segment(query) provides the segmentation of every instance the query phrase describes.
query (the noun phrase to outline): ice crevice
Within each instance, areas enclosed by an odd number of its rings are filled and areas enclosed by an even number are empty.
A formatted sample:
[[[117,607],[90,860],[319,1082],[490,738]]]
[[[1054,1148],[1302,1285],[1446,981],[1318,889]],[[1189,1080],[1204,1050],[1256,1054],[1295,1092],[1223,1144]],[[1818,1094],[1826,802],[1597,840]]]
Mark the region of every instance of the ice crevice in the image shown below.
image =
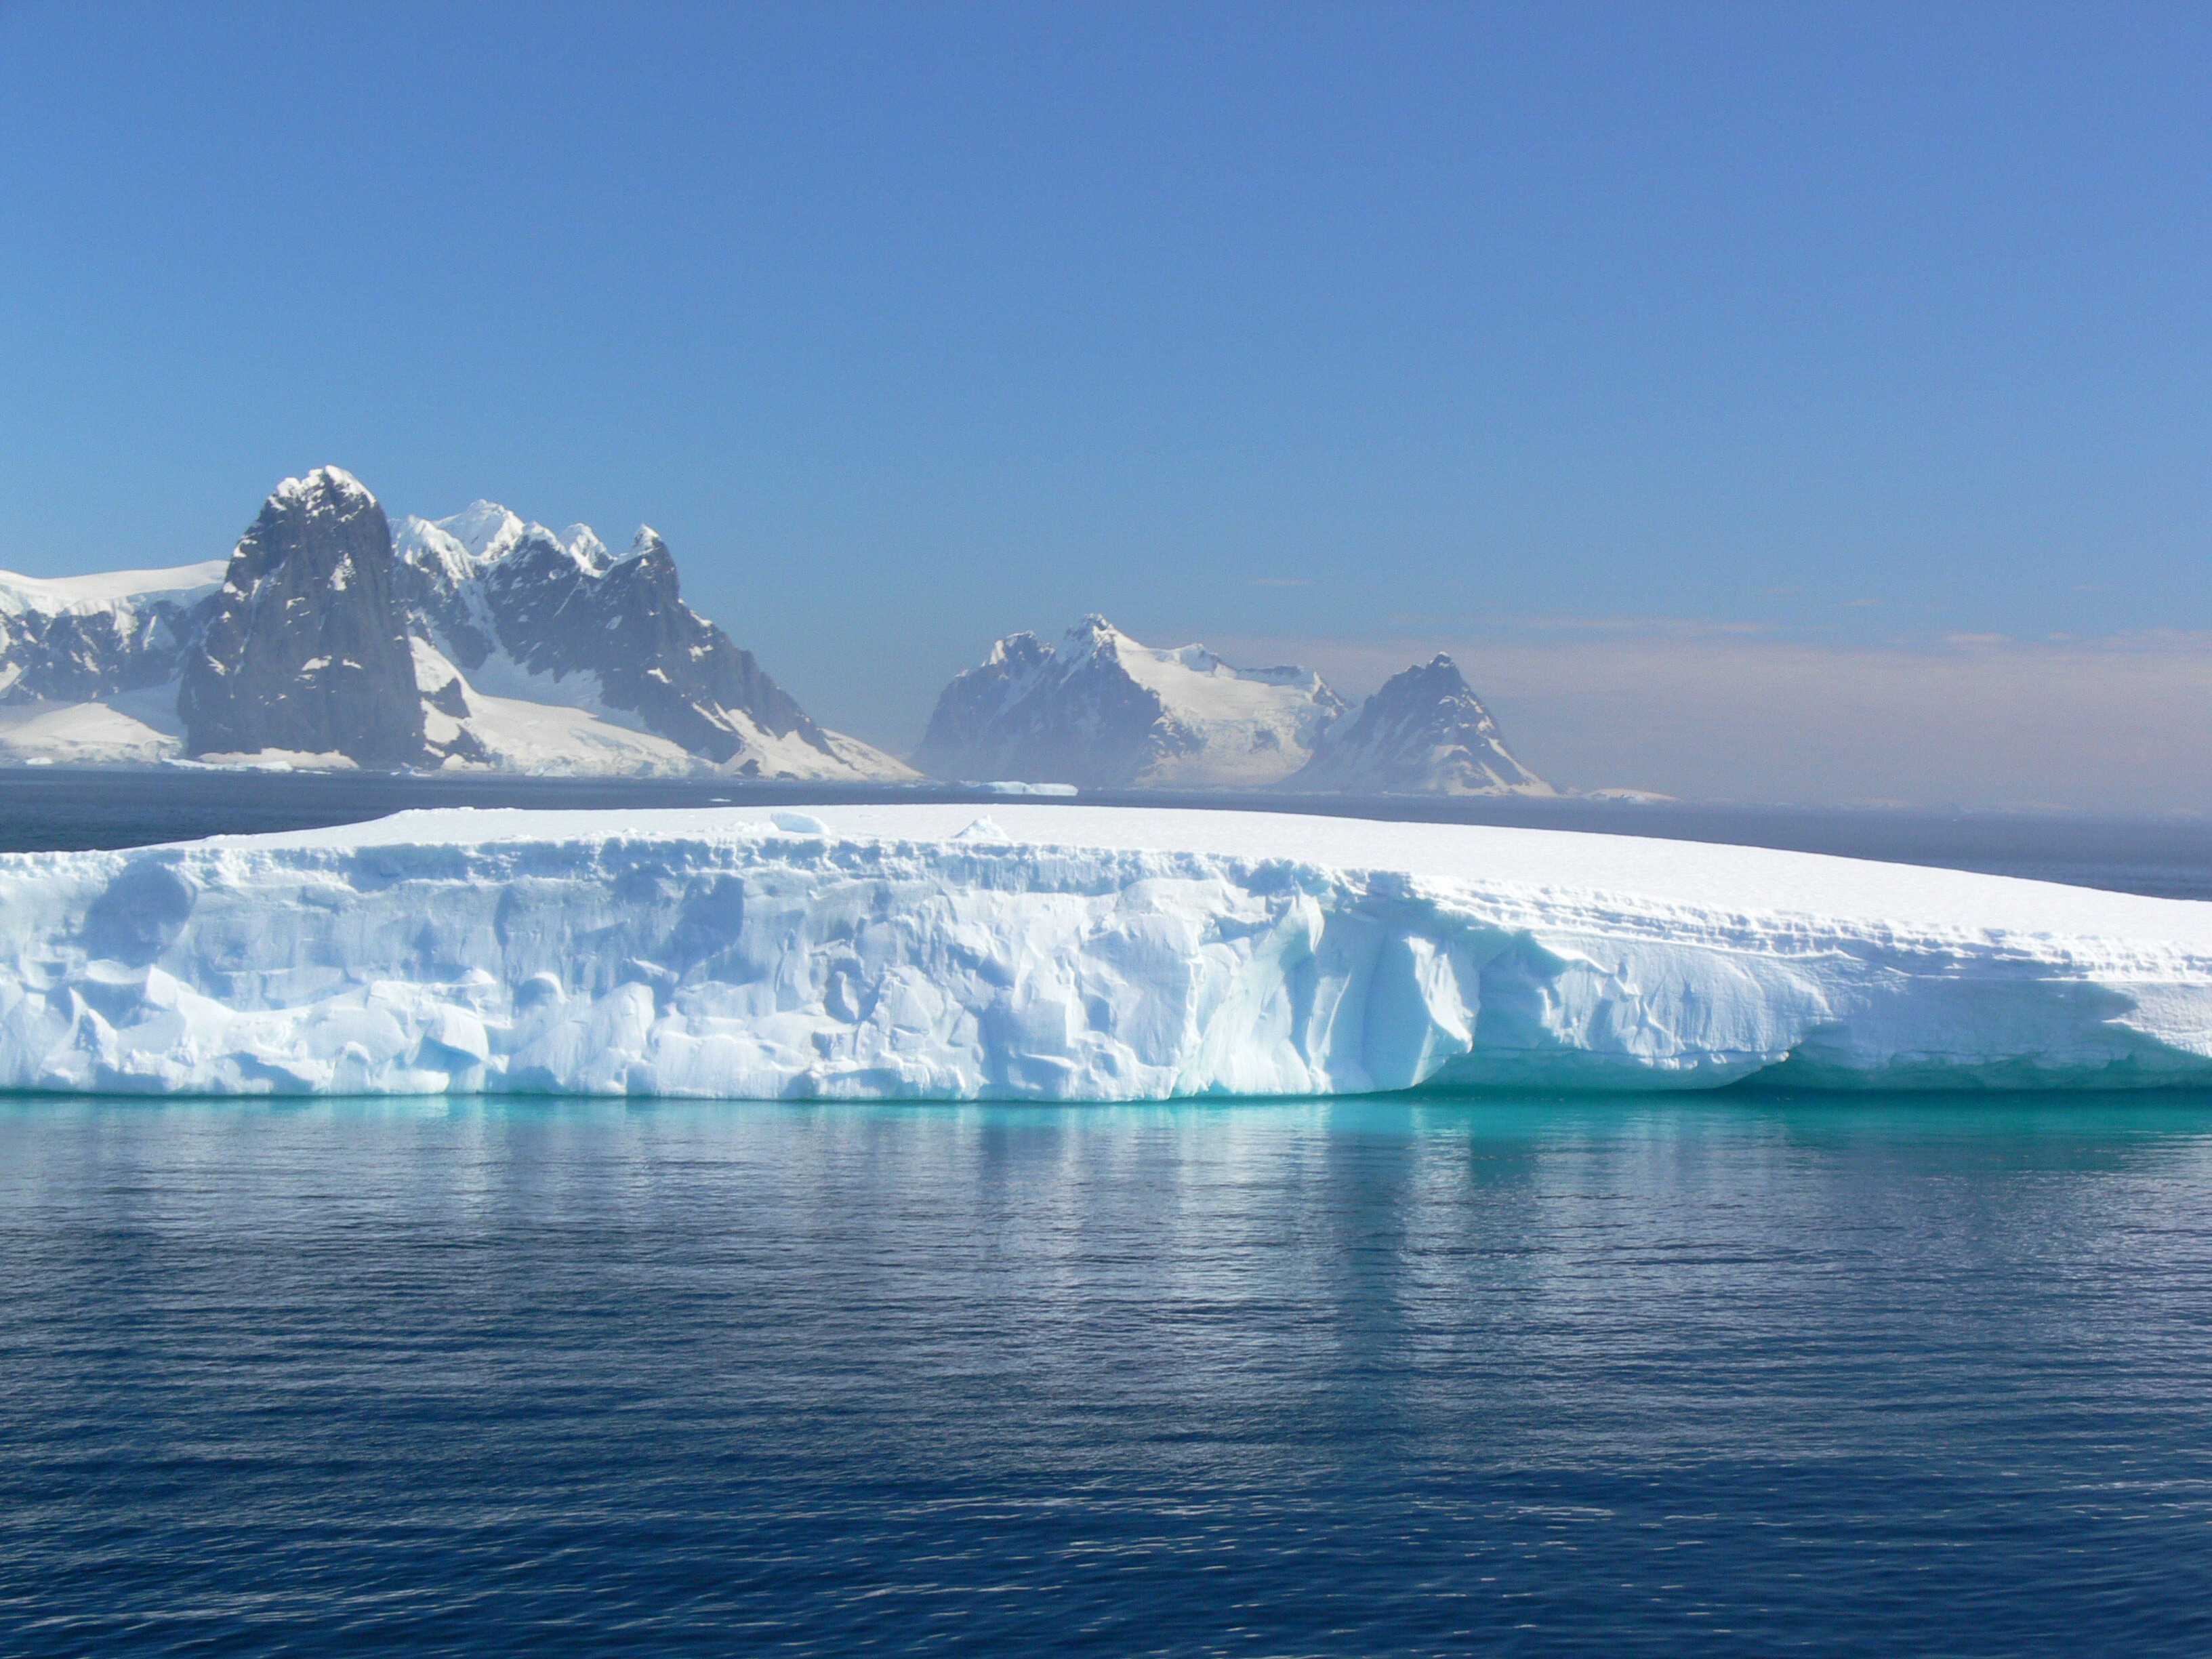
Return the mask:
[[[526,1092],[752,1097],[1126,1099],[1211,1094],[1274,1096],[1506,1085],[1568,1090],[1708,1088],[1763,1073],[1810,1087],[2117,1086],[2212,1080],[2212,907],[1801,854],[1542,831],[1373,823],[1274,814],[994,805],[987,820],[960,806],[827,807],[757,819],[741,808],[637,813],[438,811],[343,829],[119,851],[0,857],[0,1089],[185,1094]]]

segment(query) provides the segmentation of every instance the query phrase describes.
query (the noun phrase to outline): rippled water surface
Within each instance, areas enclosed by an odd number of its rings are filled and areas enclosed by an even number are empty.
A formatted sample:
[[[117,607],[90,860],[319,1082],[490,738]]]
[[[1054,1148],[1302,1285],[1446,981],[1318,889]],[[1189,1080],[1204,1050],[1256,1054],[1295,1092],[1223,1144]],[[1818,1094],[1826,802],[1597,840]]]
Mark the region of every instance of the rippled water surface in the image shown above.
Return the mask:
[[[913,1652],[2202,1654],[2212,1637],[2212,1097],[1819,1103],[1733,1094],[1690,1101],[1267,1103],[1083,1109],[454,1103],[185,1103],[22,1100],[0,1103],[0,1648],[12,1653],[489,1651]]]

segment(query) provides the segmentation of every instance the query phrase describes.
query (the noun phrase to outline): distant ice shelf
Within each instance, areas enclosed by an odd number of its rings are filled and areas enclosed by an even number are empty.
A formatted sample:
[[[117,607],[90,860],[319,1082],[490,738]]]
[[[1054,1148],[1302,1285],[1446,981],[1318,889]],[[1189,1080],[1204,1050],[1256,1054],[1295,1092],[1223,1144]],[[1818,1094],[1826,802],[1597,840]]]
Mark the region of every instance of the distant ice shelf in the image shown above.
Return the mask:
[[[1707,1088],[1760,1074],[1810,1087],[2106,1087],[2212,1080],[2212,906],[1777,851],[1536,830],[1249,813],[1002,803],[980,821],[973,806],[828,806],[759,818],[739,808],[653,812],[426,811],[335,830],[111,852],[0,856],[0,1089],[222,1094],[518,1091],[744,1097],[1128,1099],[1188,1095],[1280,1096],[1509,1085],[1559,1090]]]

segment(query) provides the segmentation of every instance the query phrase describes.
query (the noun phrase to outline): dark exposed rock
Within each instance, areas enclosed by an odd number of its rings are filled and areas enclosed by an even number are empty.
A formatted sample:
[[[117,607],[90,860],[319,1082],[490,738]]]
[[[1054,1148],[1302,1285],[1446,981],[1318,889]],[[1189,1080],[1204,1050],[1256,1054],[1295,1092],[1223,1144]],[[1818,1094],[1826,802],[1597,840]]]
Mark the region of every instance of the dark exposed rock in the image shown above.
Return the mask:
[[[0,702],[93,701],[157,686],[176,678],[185,653],[193,646],[211,600],[207,582],[191,583],[201,567],[145,574],[149,580],[168,583],[87,603],[69,592],[71,583],[27,583],[7,595],[11,603],[0,610]]]
[[[392,548],[386,514],[372,495],[349,474],[325,467],[280,486],[233,554],[225,586],[212,601],[198,647],[185,655],[179,702],[189,753],[251,752],[270,749],[344,755],[362,766],[397,769],[423,759],[423,716],[403,610],[394,592]]]
[[[583,677],[577,696],[635,716],[645,727],[718,764],[737,758],[754,730],[774,738],[795,737],[837,764],[844,763],[822,729],[728,635],[683,603],[675,562],[659,536],[642,529],[628,556],[613,559],[585,532],[564,543],[543,528],[518,522],[477,552],[463,547],[440,526],[411,521],[403,542],[399,580],[404,601],[430,642],[466,674],[477,676],[496,653],[519,672],[565,685],[571,675]],[[498,510],[481,502],[465,516],[482,522]]]

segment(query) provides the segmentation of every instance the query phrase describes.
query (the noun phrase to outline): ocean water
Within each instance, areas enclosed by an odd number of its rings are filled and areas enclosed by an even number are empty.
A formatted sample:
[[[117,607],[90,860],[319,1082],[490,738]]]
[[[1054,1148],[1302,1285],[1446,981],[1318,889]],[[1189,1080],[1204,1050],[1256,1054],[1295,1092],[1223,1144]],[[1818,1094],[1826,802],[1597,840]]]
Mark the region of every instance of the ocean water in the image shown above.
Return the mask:
[[[1038,1108],[430,1101],[292,1104],[28,1100],[0,1103],[0,1649],[12,1654],[400,1652],[2197,1655],[2212,1641],[2212,1096],[1814,1102],[1738,1092],[1677,1101],[1443,1100]]]
[[[0,1098],[0,1654],[586,1653],[2197,1655],[2212,1651],[2212,1095],[1805,1098],[1735,1090],[1678,1099],[1413,1098],[1070,1108],[450,1100],[285,1103]],[[1993,871],[2172,896],[2212,897],[2212,830],[2202,824],[1498,803],[1395,803],[1366,811],[1728,840]],[[94,847],[350,820],[412,805],[763,804],[860,793],[724,786],[43,773],[0,776],[0,848]]]
[[[1983,872],[2170,897],[2212,899],[2212,817],[2119,818],[2046,814],[1808,809],[1680,803],[1639,805],[1571,799],[1297,797],[1144,791],[1085,793],[1080,802],[1328,813],[1395,820],[1492,823],[1752,845]],[[0,852],[122,847],[210,835],[279,831],[360,821],[409,808],[464,805],[600,809],[727,805],[747,810],[828,802],[971,801],[983,809],[1004,799],[962,785],[848,786],[702,779],[631,780],[123,770],[0,767]]]

